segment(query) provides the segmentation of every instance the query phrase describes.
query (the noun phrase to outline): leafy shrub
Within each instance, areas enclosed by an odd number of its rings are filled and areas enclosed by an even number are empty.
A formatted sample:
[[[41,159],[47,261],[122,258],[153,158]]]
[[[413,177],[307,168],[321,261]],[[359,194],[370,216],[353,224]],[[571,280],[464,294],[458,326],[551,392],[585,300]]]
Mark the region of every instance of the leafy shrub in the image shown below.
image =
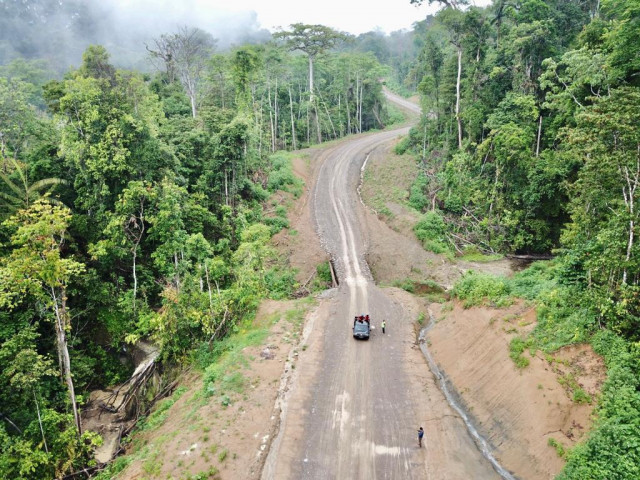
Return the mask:
[[[582,404],[591,404],[592,400],[592,397],[588,394],[581,388],[578,388],[574,390],[572,398],[575,403]]]
[[[566,453],[564,446],[556,440],[553,438],[551,436],[548,440],[548,445],[552,447],[556,450],[557,455],[562,458],[565,457]]]
[[[272,236],[279,232],[283,229],[289,227],[289,220],[285,217],[276,216],[278,217],[265,217],[263,220],[264,223],[270,227],[270,232]]]
[[[530,300],[538,299],[542,293],[552,291],[558,284],[556,271],[556,263],[548,261],[539,261],[533,263],[526,269],[514,275],[512,282],[513,292],[516,296]]]
[[[296,270],[279,267],[274,267],[265,272],[265,281],[269,294],[268,293],[269,298],[278,300],[288,298],[295,292],[299,285],[295,278]]]
[[[425,194],[425,190],[428,184],[428,180],[426,176],[421,172],[420,172],[416,178],[410,189],[409,201],[409,205],[413,208],[419,211],[424,211],[429,204],[429,200]]]
[[[398,142],[394,148],[394,153],[398,155],[402,155],[406,153],[407,151],[411,146],[411,139],[407,136],[405,136]]]
[[[270,157],[272,170],[271,169],[267,183],[267,190],[273,193],[278,190],[286,191],[292,193],[297,199],[302,193],[302,188],[304,184],[293,172],[291,165],[290,154],[283,152],[279,152]]]
[[[403,279],[405,280],[396,280],[393,282],[393,286],[400,288],[410,293],[414,293],[415,289],[414,283],[412,280],[408,279]]]
[[[319,264],[316,268],[316,275],[311,284],[310,289],[314,292],[323,290],[331,286],[332,281],[331,268],[329,261]]]
[[[414,226],[414,232],[423,245],[425,249],[438,254],[442,254],[451,253],[446,237],[446,227],[443,216],[436,211],[429,211],[423,215],[422,219]]]

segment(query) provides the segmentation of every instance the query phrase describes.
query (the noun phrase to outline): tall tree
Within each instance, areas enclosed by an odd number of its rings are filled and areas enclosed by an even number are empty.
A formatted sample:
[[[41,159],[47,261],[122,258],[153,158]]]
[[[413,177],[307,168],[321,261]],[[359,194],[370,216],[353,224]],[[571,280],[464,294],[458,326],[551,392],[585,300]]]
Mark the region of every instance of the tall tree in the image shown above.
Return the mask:
[[[67,228],[72,215],[68,208],[53,205],[39,199],[27,209],[22,210],[5,222],[8,227],[16,230],[10,240],[14,248],[4,265],[0,269],[0,306],[11,309],[30,298],[43,305],[52,313],[59,361],[62,375],[66,384],[78,434],[82,434],[82,427],[78,409],[71,369],[67,338],[71,318],[67,304],[67,287],[72,278],[84,272],[84,266],[72,259],[62,257]]]
[[[313,25],[298,23],[290,24],[291,30],[276,32],[274,38],[283,40],[288,48],[293,51],[298,50],[304,52],[308,57],[309,75],[309,100],[313,110],[318,142],[322,141],[318,118],[318,109],[316,103],[314,87],[314,61],[321,54],[335,47],[349,37],[345,34],[325,26],[317,24]]]
[[[455,115],[457,126],[458,149],[462,149],[462,123],[460,107],[461,103],[461,87],[462,69],[463,43],[465,31],[465,16],[463,12],[454,8],[447,8],[438,13],[437,19],[446,27],[449,32],[449,39],[452,45],[455,47],[457,60],[456,92],[455,111]]]

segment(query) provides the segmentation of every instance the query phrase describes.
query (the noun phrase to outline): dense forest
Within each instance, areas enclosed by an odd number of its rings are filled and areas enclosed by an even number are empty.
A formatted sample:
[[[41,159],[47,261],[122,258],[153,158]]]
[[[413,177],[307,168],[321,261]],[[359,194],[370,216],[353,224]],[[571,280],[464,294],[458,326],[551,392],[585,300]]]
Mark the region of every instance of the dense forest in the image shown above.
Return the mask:
[[[588,441],[569,452],[562,478],[640,478],[640,376],[637,219],[636,195],[640,179],[640,1],[496,0],[486,8],[469,7],[463,2],[441,2],[442,9],[407,32],[372,32],[354,37],[320,25],[297,24],[273,34],[254,28],[230,44],[197,27],[127,37],[138,50],[109,41],[108,15],[84,2],[0,1],[0,256],[0,477],[20,479],[56,478],[90,465],[99,436],[83,430],[80,412],[90,391],[124,382],[133,370],[129,352],[141,339],[155,343],[165,375],[240,327],[264,297],[285,298],[299,293],[294,271],[270,249],[270,237],[287,226],[286,208],[269,200],[276,190],[297,197],[302,187],[290,169],[288,151],[387,126],[400,117],[385,106],[380,79],[400,92],[420,94],[424,116],[397,149],[415,156],[421,170],[408,196],[411,206],[423,214],[414,231],[426,248],[452,258],[472,252],[554,257],[534,265],[511,281],[469,274],[456,287],[456,295],[495,299],[511,293],[538,303],[538,325],[531,336],[511,345],[516,357],[526,349],[552,350],[569,343],[588,342],[606,359],[609,375],[598,403],[596,425]],[[322,288],[326,272],[319,271],[316,287]],[[56,26],[66,24],[65,38]]]
[[[142,71],[117,69],[104,45],[86,45],[77,67],[61,72],[50,64],[56,53],[40,41],[56,32],[48,16],[66,16],[70,24],[95,32],[95,18],[85,18],[80,2],[1,2],[3,24],[39,30],[29,44],[25,35],[4,38],[5,65],[0,66],[0,201],[2,205],[0,235],[0,478],[56,479],[92,464],[92,452],[101,439],[94,433],[83,429],[81,411],[91,390],[117,385],[129,378],[133,369],[130,352],[141,339],[152,342],[160,353],[158,363],[165,376],[181,364],[189,364],[196,350],[210,348],[252,316],[260,299],[287,297],[296,294],[295,272],[269,249],[270,236],[287,226],[286,207],[268,200],[275,191],[286,191],[293,198],[301,193],[301,182],[294,177],[286,151],[385,126],[391,119],[383,101],[380,79],[389,73],[372,53],[360,50],[352,37],[320,25],[293,25],[261,42],[220,50],[213,35],[188,25],[155,37],[140,48],[148,66]],[[324,288],[320,274],[317,288]]]
[[[425,214],[414,230],[427,249],[452,257],[475,251],[533,257],[554,257],[551,262],[537,263],[511,281],[470,274],[456,286],[456,295],[467,300],[490,298],[495,304],[512,294],[537,302],[538,323],[533,335],[512,342],[511,355],[526,365],[525,349],[551,351],[569,343],[590,342],[607,363],[609,375],[598,404],[595,428],[586,443],[561,454],[569,459],[560,479],[640,478],[640,285],[639,246],[637,240],[640,168],[640,1],[496,0],[487,8],[466,7],[466,2],[444,2],[422,39],[422,48],[410,78],[418,78],[424,117],[399,150],[414,152],[421,168],[410,194],[410,204]]]

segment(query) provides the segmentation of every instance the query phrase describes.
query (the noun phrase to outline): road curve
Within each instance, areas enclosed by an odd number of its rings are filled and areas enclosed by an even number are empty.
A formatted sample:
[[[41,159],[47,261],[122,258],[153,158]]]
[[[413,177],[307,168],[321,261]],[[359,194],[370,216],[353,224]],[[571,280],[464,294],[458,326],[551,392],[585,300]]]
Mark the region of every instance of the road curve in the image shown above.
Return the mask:
[[[365,259],[368,240],[364,228],[366,212],[358,197],[357,190],[361,169],[368,155],[375,155],[399,137],[408,133],[409,127],[358,136],[320,150],[316,159],[320,166],[313,192],[311,206],[320,239],[333,260],[340,283],[328,308],[320,313],[311,336],[310,347],[298,364],[296,391],[291,394],[277,440],[273,442],[262,475],[262,480],[307,479],[491,479],[499,478],[477,450],[462,424],[435,387],[423,398],[416,398],[405,364],[406,343],[411,334],[413,318],[409,318],[405,309],[374,284]],[[354,315],[370,313],[375,327],[386,318],[388,331],[384,336],[377,327],[369,341],[357,341],[350,336]],[[437,455],[418,448],[416,431],[421,422],[419,413],[427,411],[434,421],[427,429],[427,434]],[[440,465],[429,465],[434,457]],[[429,375],[425,362],[425,376]]]

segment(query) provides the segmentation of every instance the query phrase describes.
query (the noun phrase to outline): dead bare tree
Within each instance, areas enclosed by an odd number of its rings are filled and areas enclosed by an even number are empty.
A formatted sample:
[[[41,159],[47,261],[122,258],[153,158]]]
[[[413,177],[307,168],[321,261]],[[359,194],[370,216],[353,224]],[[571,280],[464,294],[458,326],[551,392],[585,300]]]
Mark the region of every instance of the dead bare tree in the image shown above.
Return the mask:
[[[175,34],[164,34],[154,41],[155,49],[147,48],[153,58],[162,60],[164,64],[170,81],[179,80],[190,100],[192,115],[195,119],[197,112],[198,100],[201,95],[204,74],[207,64],[213,53],[217,41],[208,33],[198,28],[183,26]]]

